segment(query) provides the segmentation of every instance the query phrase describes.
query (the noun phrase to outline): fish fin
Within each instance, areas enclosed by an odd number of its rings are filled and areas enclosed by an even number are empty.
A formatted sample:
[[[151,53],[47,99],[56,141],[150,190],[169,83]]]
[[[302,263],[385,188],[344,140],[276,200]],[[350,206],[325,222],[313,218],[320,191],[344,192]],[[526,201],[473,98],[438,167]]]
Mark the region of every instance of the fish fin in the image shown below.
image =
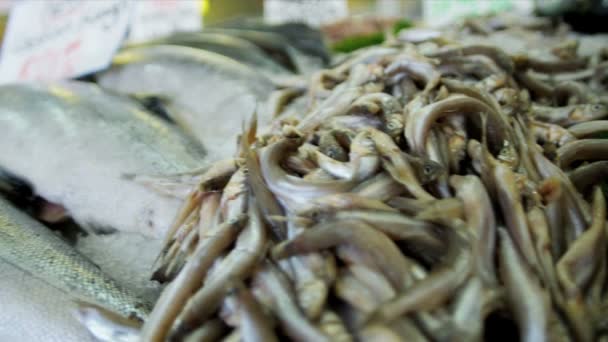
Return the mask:
[[[133,319],[127,318],[98,305],[81,301],[76,301],[77,307],[74,313],[76,318],[98,341],[117,342],[135,342],[140,340],[140,331],[142,323]]]
[[[257,104],[255,109],[247,126],[245,126],[245,122],[243,122],[242,133],[239,137],[239,154],[241,157],[246,156],[250,153],[251,147],[254,143],[256,139],[257,134],[258,120],[258,113]]]
[[[255,142],[257,134],[258,124],[258,114],[257,107],[251,118],[251,119],[247,132],[247,144],[250,146]]]
[[[182,226],[200,206],[203,200],[205,194],[199,190],[195,190],[190,192],[186,198],[184,198],[184,202],[178,212],[174,221],[167,232],[163,244],[162,251],[154,262],[157,263],[163,255],[164,251],[167,251],[170,246],[174,240],[176,234]]]
[[[169,175],[157,175],[135,174],[126,173],[122,175],[123,179],[135,182],[161,195],[182,199],[187,198],[193,188],[197,186],[199,180],[197,175],[202,174],[203,170],[197,170],[190,173],[184,173]]]

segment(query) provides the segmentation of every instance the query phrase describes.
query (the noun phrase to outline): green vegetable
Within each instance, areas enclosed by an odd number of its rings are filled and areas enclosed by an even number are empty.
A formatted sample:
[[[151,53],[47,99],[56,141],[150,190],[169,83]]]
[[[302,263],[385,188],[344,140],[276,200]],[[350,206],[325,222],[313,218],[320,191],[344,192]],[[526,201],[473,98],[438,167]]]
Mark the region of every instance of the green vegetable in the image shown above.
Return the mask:
[[[337,52],[341,52],[345,53],[354,51],[361,48],[381,44],[384,40],[384,33],[378,32],[370,35],[356,36],[347,38],[333,44],[332,49]]]
[[[333,44],[332,49],[336,52],[340,52],[345,53],[354,51],[358,49],[383,43],[385,39],[384,32],[375,32],[375,33],[367,35],[354,36],[344,39]],[[396,34],[401,30],[405,28],[411,27],[411,22],[404,20],[398,20],[393,26],[392,31]]]
[[[403,19],[404,20],[400,20],[394,24],[393,28],[393,32],[396,34],[400,31],[405,28],[408,28],[412,26],[411,22]]]

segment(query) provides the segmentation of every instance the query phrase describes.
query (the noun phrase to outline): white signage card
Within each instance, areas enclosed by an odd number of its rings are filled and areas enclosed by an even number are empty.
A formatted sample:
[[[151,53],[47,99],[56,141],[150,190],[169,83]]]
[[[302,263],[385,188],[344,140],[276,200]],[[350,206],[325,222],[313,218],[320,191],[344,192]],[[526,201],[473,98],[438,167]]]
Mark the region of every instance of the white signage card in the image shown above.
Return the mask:
[[[527,0],[435,0],[430,1],[423,1],[423,12],[425,23],[430,26],[439,26],[448,24],[458,19],[469,16],[482,15],[490,13],[496,13],[506,11],[514,11],[525,14],[532,13],[534,2]]]
[[[318,26],[336,21],[345,17],[348,15],[348,6],[346,0],[264,0],[264,17],[267,22],[274,24],[289,22],[303,22],[313,26]]]
[[[199,31],[202,27],[202,10],[201,12],[202,1],[198,0],[148,0],[144,1],[135,1],[134,12],[129,37],[129,41],[141,41],[162,36],[179,31]]]
[[[132,4],[126,0],[109,0],[65,1],[48,0],[44,1],[18,1],[11,10],[0,57],[0,83],[36,80],[57,80],[75,77],[105,68],[109,65],[112,57],[124,39],[129,25]]]

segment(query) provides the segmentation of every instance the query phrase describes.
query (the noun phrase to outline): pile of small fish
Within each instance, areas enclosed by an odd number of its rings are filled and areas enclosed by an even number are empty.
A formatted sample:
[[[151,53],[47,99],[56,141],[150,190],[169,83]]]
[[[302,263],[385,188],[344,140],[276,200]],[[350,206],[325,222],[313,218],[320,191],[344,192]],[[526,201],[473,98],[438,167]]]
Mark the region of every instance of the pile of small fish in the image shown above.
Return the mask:
[[[7,262],[65,292],[72,298],[96,305],[81,307],[79,318],[87,323],[101,318],[99,310],[115,318],[116,314],[139,320],[145,319],[150,311],[153,294],[137,293],[115,280],[56,233],[67,226],[74,232],[81,228],[90,233],[106,234],[115,232],[134,233],[155,239],[163,237],[196,179],[187,174],[218,158],[234,154],[234,144],[242,119],[250,116],[258,102],[265,100],[278,84],[302,83],[299,74],[323,65],[330,59],[319,32],[302,24],[268,25],[253,21],[239,22],[198,32],[183,33],[123,48],[108,69],[77,81],[20,83],[1,85],[0,93],[0,262]],[[10,291],[0,291],[0,300],[9,312],[11,308]],[[45,334],[43,315],[38,315],[39,321],[27,321]],[[184,176],[170,179],[162,175],[178,173]],[[19,279],[10,284],[17,287],[26,280]],[[296,34],[304,40],[290,39]],[[15,336],[21,333],[17,326]]]
[[[525,341],[600,340],[608,339],[606,200],[600,184],[608,173],[608,140],[597,139],[608,130],[607,85],[608,56],[603,48],[590,55],[578,54],[578,39],[565,40],[569,31],[541,18],[509,23],[496,17],[470,21],[444,32],[424,29],[406,30],[382,46],[356,51],[331,68],[316,72],[294,108],[286,100],[269,126],[259,128],[254,117],[241,134],[235,157],[214,163],[204,171],[191,175],[197,182],[167,236],[154,277],[168,284],[142,328],[141,338],[146,341],[181,340],[271,341],[286,338],[303,341],[397,340],[479,340],[499,332]],[[541,32],[544,40],[537,40],[539,53],[513,53],[509,48],[488,43],[494,36],[534,36]]]

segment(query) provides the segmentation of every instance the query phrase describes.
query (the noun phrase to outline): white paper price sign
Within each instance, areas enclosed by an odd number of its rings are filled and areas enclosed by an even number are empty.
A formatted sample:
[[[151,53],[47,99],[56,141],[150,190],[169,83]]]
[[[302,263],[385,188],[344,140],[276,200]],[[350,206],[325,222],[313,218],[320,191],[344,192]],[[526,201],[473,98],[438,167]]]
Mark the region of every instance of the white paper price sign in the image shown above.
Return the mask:
[[[80,1],[48,1],[25,1],[16,3],[11,11],[0,58],[0,82],[39,80],[56,80],[74,77],[95,71],[106,67],[124,39],[129,25],[132,4],[126,0]]]
[[[165,35],[173,32],[182,31],[196,31],[202,29],[202,17],[201,13],[202,2],[198,0],[147,0],[147,1],[135,1],[134,13],[129,36],[129,41],[140,41]]]
[[[451,22],[457,19],[469,16],[481,15],[491,13],[496,13],[504,11],[515,11],[523,13],[531,13],[535,2],[524,0],[494,0],[490,1],[486,0],[433,0],[423,2],[423,9],[424,19],[427,25],[434,26],[440,26]]]
[[[267,22],[275,24],[289,22],[304,22],[314,26],[319,26],[323,24],[333,22],[348,16],[348,8],[346,0],[264,0],[264,17]]]

